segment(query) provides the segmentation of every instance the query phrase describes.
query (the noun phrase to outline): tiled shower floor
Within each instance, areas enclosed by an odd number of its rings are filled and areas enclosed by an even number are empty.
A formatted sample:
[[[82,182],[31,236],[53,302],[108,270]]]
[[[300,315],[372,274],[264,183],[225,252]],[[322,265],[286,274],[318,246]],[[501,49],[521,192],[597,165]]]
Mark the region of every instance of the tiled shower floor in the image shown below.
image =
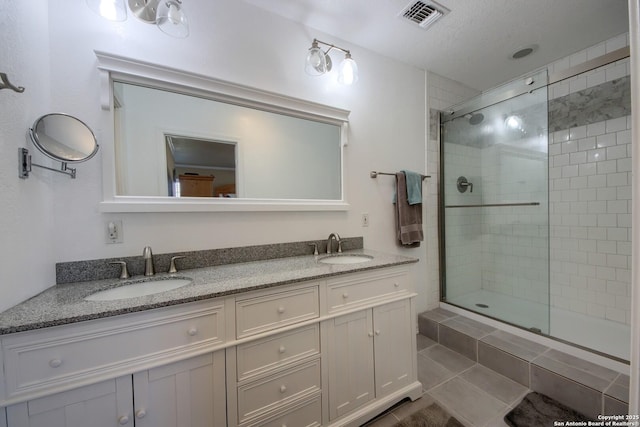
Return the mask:
[[[385,427],[392,426],[400,420],[414,412],[435,402],[465,425],[471,427],[505,427],[503,417],[529,392],[527,388],[445,347],[422,335],[418,335],[417,349],[418,353],[418,379],[422,382],[424,394],[421,398],[413,402],[403,403],[384,415],[368,423],[365,427]]]

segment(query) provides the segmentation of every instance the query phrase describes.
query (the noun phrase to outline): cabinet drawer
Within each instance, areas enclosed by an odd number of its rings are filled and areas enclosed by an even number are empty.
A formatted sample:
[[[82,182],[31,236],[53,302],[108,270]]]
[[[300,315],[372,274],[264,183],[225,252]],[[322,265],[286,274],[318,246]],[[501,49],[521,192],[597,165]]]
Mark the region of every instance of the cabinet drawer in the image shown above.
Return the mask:
[[[6,375],[7,397],[14,397],[59,387],[100,376],[113,375],[141,364],[150,365],[159,363],[163,357],[222,342],[224,338],[223,306],[210,304],[208,305],[180,306],[140,313],[10,335],[2,338]]]
[[[238,387],[238,418],[241,423],[287,404],[319,392],[321,388],[320,369],[320,359],[295,366],[274,376],[263,379]]]
[[[258,297],[239,300],[236,303],[236,319],[237,337],[240,338],[275,329],[287,325],[296,323],[305,320],[319,317],[319,303],[318,286],[313,286],[284,292],[272,293]]]
[[[321,398],[317,397],[316,399],[302,404],[282,415],[264,422],[248,424],[247,427],[260,425],[262,427],[318,427],[322,425],[321,406]]]
[[[237,380],[241,381],[266,370],[273,369],[288,363],[294,362],[319,353],[320,349],[319,338],[319,323],[309,326],[244,344],[237,346]]]
[[[338,279],[328,282],[327,290],[328,294],[328,308],[329,312],[337,312],[355,307],[371,304],[377,300],[383,300],[408,291],[407,277],[404,272],[395,272],[362,275],[346,279]]]

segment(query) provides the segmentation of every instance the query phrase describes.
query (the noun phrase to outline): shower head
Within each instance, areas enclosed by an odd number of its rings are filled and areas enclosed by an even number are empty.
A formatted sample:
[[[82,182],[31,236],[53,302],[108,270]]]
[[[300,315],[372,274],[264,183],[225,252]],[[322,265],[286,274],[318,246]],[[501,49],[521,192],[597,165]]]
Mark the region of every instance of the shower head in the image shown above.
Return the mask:
[[[468,120],[471,125],[476,125],[480,123],[484,120],[484,115],[481,113],[476,113],[472,115],[471,115]]]

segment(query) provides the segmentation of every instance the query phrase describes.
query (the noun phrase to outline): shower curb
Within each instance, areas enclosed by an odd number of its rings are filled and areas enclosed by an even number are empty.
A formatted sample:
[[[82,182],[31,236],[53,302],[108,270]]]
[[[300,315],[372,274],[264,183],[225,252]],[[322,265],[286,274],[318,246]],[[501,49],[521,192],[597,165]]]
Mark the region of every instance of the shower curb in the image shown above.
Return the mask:
[[[629,388],[629,376],[585,360],[487,325],[441,308],[437,308],[418,315],[419,333],[434,341],[476,362],[533,390],[547,395],[576,410],[596,419],[600,415],[623,415],[628,413]]]

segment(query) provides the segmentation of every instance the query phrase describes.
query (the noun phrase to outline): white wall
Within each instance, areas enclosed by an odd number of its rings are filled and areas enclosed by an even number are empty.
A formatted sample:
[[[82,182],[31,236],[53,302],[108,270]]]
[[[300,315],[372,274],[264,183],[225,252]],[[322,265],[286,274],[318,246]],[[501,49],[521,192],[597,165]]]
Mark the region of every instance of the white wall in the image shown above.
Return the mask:
[[[1,0],[3,19],[13,20],[13,25],[0,25],[3,37],[32,37],[34,42],[4,44],[13,47],[5,55],[13,61],[45,57],[50,46],[50,76],[46,64],[15,64],[16,80],[24,79],[28,65],[34,77],[26,81],[35,96],[38,85],[51,86],[50,103],[40,97],[20,99],[25,104],[8,126],[2,126],[2,145],[12,141],[3,160],[3,193],[12,203],[0,205],[1,227],[10,232],[11,249],[2,245],[6,263],[11,265],[11,278],[0,282],[3,309],[53,284],[55,262],[141,254],[143,245],[151,245],[156,253],[261,244],[323,238],[333,231],[345,236],[363,235],[368,248],[418,257],[422,260],[413,269],[412,277],[420,293],[417,304],[419,310],[427,307],[424,285],[426,244],[417,249],[398,248],[395,239],[392,199],[393,178],[384,176],[374,180],[369,177],[369,170],[393,171],[404,169],[425,172],[426,110],[425,72],[344,43],[340,39],[291,22],[236,0],[191,0],[184,5],[189,13],[191,36],[186,39],[173,39],[132,17],[123,23],[109,23],[84,7],[84,2],[52,1],[49,11],[49,47],[46,34],[45,1],[13,2]],[[83,118],[101,136],[98,77],[94,49],[179,68],[263,89],[351,110],[350,121],[350,142],[345,154],[347,198],[351,205],[349,212],[100,214],[97,208],[102,196],[101,152],[93,160],[79,165],[77,180],[47,171],[37,171],[29,182],[17,182],[14,148],[23,142],[24,130],[41,109],[67,112]],[[303,71],[305,54],[314,37],[348,47],[360,67],[360,81],[352,87],[343,87],[334,82],[335,76],[309,77]],[[124,244],[104,244],[104,224],[113,219],[123,220]],[[37,240],[30,244],[20,242],[16,229],[35,229]],[[369,228],[360,227],[361,214],[367,212],[370,217]],[[3,103],[20,96],[0,93]],[[37,260],[21,246],[34,250],[41,255]],[[41,181],[52,182],[45,188],[35,188]],[[36,208],[26,213],[22,205],[32,205]],[[18,273],[29,269],[29,280]],[[34,24],[33,13],[41,19]]]
[[[37,171],[27,180],[18,179],[17,147],[28,147],[33,154],[35,163],[50,164],[26,139],[26,132],[36,118],[49,110],[50,90],[48,76],[49,62],[48,39],[48,3],[44,0],[33,0],[28,2],[0,1],[0,30],[3,47],[0,51],[0,72],[6,73],[13,85],[26,87],[24,93],[17,93],[7,89],[0,91],[0,193],[2,200],[0,207],[0,300],[0,311],[5,309],[35,294],[51,285],[54,274],[53,240],[54,230],[54,221],[51,214],[53,187],[69,180],[60,175],[61,179]]]

